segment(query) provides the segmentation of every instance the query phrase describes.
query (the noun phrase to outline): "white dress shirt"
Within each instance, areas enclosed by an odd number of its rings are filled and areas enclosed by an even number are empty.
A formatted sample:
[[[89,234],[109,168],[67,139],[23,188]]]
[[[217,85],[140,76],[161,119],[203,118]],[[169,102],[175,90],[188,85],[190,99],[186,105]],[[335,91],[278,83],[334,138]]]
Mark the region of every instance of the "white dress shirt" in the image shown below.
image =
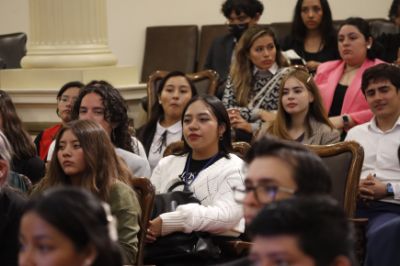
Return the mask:
[[[361,174],[361,179],[365,179],[370,174],[375,174],[377,179],[384,183],[391,183],[393,187],[395,201],[385,199],[382,201],[388,201],[399,204],[400,196],[400,165],[397,152],[400,144],[400,116],[392,128],[384,132],[378,128],[374,117],[371,121],[357,126],[348,131],[346,140],[353,140],[361,144],[364,150],[364,161]]]
[[[181,121],[179,121],[167,128],[163,127],[158,121],[157,124],[156,131],[149,151],[148,158],[149,163],[152,170],[156,167],[159,161],[163,156],[165,150],[168,145],[174,142],[180,141],[182,138],[182,126]],[[162,135],[167,132],[166,137],[166,141],[163,145],[162,140]]]

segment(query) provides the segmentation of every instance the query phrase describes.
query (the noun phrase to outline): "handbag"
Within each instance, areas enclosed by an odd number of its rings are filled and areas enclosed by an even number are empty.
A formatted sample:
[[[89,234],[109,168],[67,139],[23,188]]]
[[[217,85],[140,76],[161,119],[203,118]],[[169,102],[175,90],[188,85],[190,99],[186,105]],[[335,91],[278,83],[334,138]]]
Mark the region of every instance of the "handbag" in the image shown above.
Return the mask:
[[[169,235],[158,237],[155,242],[146,244],[144,251],[144,260],[145,264],[161,264],[165,263],[206,260],[218,258],[221,252],[218,246],[215,245],[210,234],[205,232],[193,232],[188,234],[181,232],[176,232]],[[200,201],[195,197],[191,191],[185,189],[182,191],[174,191],[172,190],[181,185],[185,185],[184,181],[178,181],[169,188],[166,193],[159,194],[155,196],[154,206],[152,211],[151,220],[163,213],[170,212],[175,210],[177,206],[190,203],[196,203],[200,204]]]

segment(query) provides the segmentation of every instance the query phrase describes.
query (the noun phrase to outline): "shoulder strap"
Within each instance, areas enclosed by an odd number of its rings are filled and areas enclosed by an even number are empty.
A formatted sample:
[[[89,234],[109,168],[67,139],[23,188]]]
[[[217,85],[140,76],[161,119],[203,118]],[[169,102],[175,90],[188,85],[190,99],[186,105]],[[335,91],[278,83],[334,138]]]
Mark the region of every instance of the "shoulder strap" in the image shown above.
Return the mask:
[[[180,181],[177,181],[174,183],[168,188],[167,192],[171,192],[177,187],[183,185],[181,186],[185,186],[185,182],[181,181],[183,180],[178,180]]]

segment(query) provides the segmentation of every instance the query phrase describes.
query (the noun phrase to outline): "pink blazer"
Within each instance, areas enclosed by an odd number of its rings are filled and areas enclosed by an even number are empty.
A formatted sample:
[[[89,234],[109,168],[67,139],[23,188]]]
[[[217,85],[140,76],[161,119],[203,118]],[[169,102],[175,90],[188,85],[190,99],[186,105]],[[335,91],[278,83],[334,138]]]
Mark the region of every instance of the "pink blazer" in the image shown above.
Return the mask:
[[[361,124],[369,121],[373,115],[361,90],[361,85],[362,75],[366,69],[375,65],[385,62],[378,59],[372,60],[367,59],[357,72],[353,80],[347,89],[342,105],[341,114],[348,114],[356,124]],[[319,88],[327,113],[330,110],[332,103],[335,90],[343,73],[345,65],[343,60],[327,61],[319,65],[314,79]]]

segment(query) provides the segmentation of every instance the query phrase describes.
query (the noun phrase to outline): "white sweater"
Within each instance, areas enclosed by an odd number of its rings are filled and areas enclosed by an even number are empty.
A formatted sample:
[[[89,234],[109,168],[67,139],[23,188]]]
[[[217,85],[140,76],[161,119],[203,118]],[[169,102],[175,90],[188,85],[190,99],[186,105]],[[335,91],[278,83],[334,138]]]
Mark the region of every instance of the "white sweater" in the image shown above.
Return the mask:
[[[238,187],[243,188],[244,182],[243,166],[244,162],[234,154],[230,154],[230,159],[223,157],[212,164],[200,172],[190,187],[196,198],[200,200],[201,205],[193,203],[181,205],[177,207],[176,211],[162,214],[160,216],[162,220],[162,235],[166,235],[177,231],[182,232],[189,233],[193,231],[205,231],[215,234],[237,236],[244,231],[243,206],[235,202],[233,195],[233,187]],[[160,160],[151,177],[151,181],[156,188],[157,193],[165,193],[169,187],[179,179],[179,175],[184,171],[185,163],[188,155],[180,156],[171,155]]]

